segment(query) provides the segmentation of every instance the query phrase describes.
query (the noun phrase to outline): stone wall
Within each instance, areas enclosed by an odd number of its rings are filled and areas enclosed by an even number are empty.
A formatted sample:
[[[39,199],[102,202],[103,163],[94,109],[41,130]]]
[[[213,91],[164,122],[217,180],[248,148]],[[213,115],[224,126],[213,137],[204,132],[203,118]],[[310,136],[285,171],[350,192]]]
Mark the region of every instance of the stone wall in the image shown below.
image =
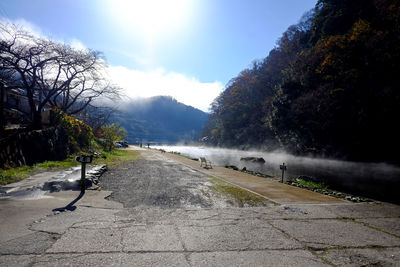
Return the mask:
[[[60,127],[52,127],[47,129],[31,131],[19,132],[0,139],[0,168],[6,168],[30,165],[48,160],[62,160],[66,158],[68,154],[68,137],[64,129]]]

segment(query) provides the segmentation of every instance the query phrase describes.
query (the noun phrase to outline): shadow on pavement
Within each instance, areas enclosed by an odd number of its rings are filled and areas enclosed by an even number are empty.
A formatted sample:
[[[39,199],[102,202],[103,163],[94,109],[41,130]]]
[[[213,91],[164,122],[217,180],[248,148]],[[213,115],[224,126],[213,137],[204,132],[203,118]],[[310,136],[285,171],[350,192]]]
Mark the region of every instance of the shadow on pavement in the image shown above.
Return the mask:
[[[82,192],[81,192],[76,199],[75,199],[67,205],[65,207],[57,208],[56,208],[52,210],[53,212],[60,211],[58,212],[63,212],[68,210],[69,211],[74,211],[76,208],[77,207],[73,205],[80,200],[83,196],[86,193]]]

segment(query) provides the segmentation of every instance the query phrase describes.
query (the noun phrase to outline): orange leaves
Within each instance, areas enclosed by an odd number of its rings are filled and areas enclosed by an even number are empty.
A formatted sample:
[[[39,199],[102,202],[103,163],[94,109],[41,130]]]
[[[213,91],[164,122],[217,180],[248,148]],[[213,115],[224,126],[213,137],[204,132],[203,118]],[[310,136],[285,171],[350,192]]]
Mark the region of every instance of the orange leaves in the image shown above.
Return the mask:
[[[77,144],[79,148],[83,148],[87,146],[90,140],[94,137],[92,131],[91,127],[90,127],[81,121],[72,117],[57,109],[53,110],[56,119],[56,123],[62,126],[66,131],[69,137],[70,144]]]
[[[361,41],[366,39],[371,33],[371,28],[370,23],[364,20],[360,19],[354,23],[348,38],[350,42],[351,41]]]
[[[369,39],[374,37],[375,32],[372,32],[370,23],[367,20],[359,19],[353,24],[351,28],[346,34],[340,35],[336,35],[330,36],[319,41],[315,48],[315,53],[321,58],[319,66],[316,69],[316,73],[321,74],[325,74],[333,69],[336,70],[341,67],[340,65],[351,57],[352,51],[356,50],[364,45]]]

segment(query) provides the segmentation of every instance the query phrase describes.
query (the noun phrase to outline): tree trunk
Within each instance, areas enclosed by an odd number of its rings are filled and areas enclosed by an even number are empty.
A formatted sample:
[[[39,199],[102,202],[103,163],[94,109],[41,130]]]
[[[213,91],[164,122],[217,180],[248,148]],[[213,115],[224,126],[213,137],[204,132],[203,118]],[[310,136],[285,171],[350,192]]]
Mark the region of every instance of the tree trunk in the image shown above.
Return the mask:
[[[32,127],[35,129],[42,129],[42,117],[40,109],[39,111],[34,110],[36,111],[33,112],[33,116]]]

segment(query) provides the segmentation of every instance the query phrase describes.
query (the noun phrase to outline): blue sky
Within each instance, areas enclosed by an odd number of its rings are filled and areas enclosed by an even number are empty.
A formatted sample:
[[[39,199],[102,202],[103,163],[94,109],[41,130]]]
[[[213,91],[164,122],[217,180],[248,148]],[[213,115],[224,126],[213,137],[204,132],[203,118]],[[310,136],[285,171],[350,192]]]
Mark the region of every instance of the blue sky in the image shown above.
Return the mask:
[[[102,51],[107,60],[111,77],[126,90],[126,94],[131,97],[159,95],[158,94],[170,95],[182,102],[206,110],[211,102],[221,91],[228,81],[250,65],[253,60],[264,58],[273,47],[280,36],[291,25],[297,23],[303,14],[315,6],[317,0],[159,0],[70,0],[66,1],[46,0],[1,0],[0,5],[0,14],[2,21],[9,20],[47,37],[79,47]]]

